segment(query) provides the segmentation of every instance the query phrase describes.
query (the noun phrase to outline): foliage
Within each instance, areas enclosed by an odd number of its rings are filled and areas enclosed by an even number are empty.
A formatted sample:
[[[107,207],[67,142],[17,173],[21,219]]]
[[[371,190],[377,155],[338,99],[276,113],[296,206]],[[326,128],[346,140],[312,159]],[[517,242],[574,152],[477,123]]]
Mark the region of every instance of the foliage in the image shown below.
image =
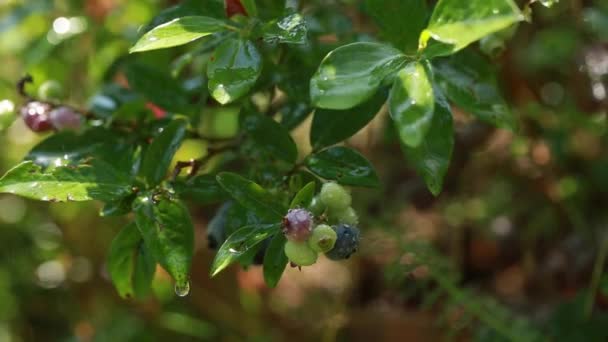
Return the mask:
[[[285,235],[287,210],[301,208],[313,211],[315,224],[361,223],[361,242],[364,258],[367,231],[383,217],[360,204],[374,197],[382,212],[393,210],[392,201],[425,199],[435,204],[452,226],[464,226],[478,207],[457,197],[478,196],[511,198],[514,215],[526,210],[508,190],[479,186],[454,195],[460,176],[478,185],[473,165],[461,173],[485,139],[466,137],[477,128],[501,145],[501,134],[516,138],[508,151],[526,150],[541,136],[549,142],[533,151],[539,168],[528,167],[530,177],[543,170],[543,153],[550,149],[564,171],[570,150],[563,142],[572,131],[599,139],[605,132],[602,115],[582,119],[575,98],[558,117],[547,117],[548,107],[558,112],[560,103],[550,103],[563,88],[555,81],[520,88],[541,87],[542,107],[511,100],[532,97],[505,88],[502,73],[528,74],[541,80],[548,74],[567,75],[558,60],[574,60],[584,35],[602,38],[608,17],[606,7],[598,3],[585,9],[584,20],[560,30],[535,32],[525,21],[553,21],[561,6],[552,1],[518,3],[513,0],[316,1],[214,0],[171,2],[139,0],[117,4],[109,14],[100,0],[54,8],[46,1],[10,2],[8,14],[0,20],[0,33],[8,37],[0,47],[17,52],[23,70],[0,69],[0,130],[14,137],[16,128],[36,142],[26,150],[18,144],[2,158],[5,174],[0,179],[0,193],[41,202],[94,202],[99,215],[120,228],[107,248],[106,270],[120,297],[147,300],[161,277],[172,277],[176,294],[187,295],[197,270],[200,213],[216,212],[206,231],[219,245],[213,261],[202,269],[220,283],[221,273],[235,263],[246,269],[259,264],[266,286],[275,289],[292,261],[284,251],[293,245]],[[467,312],[458,318],[456,333],[483,332],[510,340],[539,340],[552,332],[524,320],[513,320],[508,311],[461,288],[460,280],[433,247],[408,243],[399,249],[399,256],[411,252],[421,257],[412,267],[428,266],[432,282],[420,284],[447,307],[461,307]],[[524,244],[535,244],[557,215],[581,229],[589,222],[580,206],[567,200],[580,189],[579,177],[592,177],[604,186],[605,157],[576,176],[549,175],[541,187],[550,188],[543,198],[551,204],[524,218],[533,227],[523,235]],[[81,126],[50,124],[35,136],[25,128],[20,110],[32,101],[46,102],[49,109],[65,108],[82,116]],[[354,209],[348,204],[340,214],[319,207],[323,183],[353,187]],[[587,301],[592,311],[606,256],[600,252]],[[349,143],[378,126],[377,156],[365,146]],[[588,68],[594,95],[598,95],[607,73]],[[400,285],[407,273],[399,259],[386,269]],[[527,50],[508,43],[520,35],[533,36]],[[499,165],[486,174],[500,173],[495,179],[514,177]],[[418,175],[411,184],[399,183],[410,168]],[[516,71],[500,69],[513,60],[521,62]],[[36,22],[52,11],[54,20],[43,25]],[[168,317],[170,329],[188,331]],[[359,245],[349,246],[344,258],[350,255]],[[507,45],[509,52],[496,58]],[[416,190],[422,181],[426,192]],[[480,169],[490,168],[477,160]],[[20,78],[28,72],[34,79]],[[558,56],[546,57],[548,50]],[[66,206],[87,204],[61,203]]]

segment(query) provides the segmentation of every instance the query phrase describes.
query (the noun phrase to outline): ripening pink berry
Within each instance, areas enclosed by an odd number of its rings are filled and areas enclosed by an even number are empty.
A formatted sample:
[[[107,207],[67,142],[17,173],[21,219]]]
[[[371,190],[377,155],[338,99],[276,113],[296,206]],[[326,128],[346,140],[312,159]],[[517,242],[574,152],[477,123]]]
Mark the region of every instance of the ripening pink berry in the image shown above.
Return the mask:
[[[51,123],[55,129],[60,130],[67,130],[65,129],[78,130],[82,125],[83,117],[73,109],[65,106],[62,106],[52,110],[49,115]]]
[[[304,209],[290,209],[287,214],[284,218],[283,223],[283,231],[288,239],[294,241],[306,241],[310,237],[312,230],[313,221],[313,217],[311,213]]]
[[[51,130],[53,127],[50,118],[49,113],[52,108],[50,104],[44,102],[36,101],[30,101],[20,108],[20,113],[22,118],[24,122],[32,131],[37,132],[42,132]]]

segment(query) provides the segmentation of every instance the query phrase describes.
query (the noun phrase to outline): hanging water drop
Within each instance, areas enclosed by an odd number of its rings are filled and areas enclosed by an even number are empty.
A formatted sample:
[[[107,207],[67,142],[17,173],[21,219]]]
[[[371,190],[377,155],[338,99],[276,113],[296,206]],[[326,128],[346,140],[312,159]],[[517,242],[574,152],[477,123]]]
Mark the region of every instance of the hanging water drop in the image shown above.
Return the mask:
[[[184,297],[188,295],[190,291],[190,285],[188,281],[187,281],[183,283],[176,283],[174,288],[176,295],[180,297]]]

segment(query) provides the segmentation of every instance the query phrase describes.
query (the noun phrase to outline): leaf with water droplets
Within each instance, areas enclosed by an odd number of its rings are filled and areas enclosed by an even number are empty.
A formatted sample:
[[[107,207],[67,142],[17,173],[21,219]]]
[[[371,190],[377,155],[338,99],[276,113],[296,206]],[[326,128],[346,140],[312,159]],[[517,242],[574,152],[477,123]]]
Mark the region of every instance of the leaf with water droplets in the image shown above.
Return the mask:
[[[233,199],[247,209],[251,211],[261,219],[266,220],[266,222],[275,222],[281,220],[287,210],[283,204],[274,196],[258,184],[243,177],[237,174],[228,172],[222,172],[217,175],[217,181],[230,195]]]
[[[419,48],[426,58],[451,54],[492,33],[506,28],[519,21],[524,20],[524,16],[512,0],[440,0],[435,7],[427,28],[421,34],[419,40]]]
[[[430,75],[430,71],[421,62],[412,62],[398,72],[389,96],[389,112],[392,119],[395,122],[401,141],[408,146],[416,147],[422,142],[430,127],[435,103]]]
[[[169,21],[154,28],[143,35],[129,51],[131,53],[165,48],[183,45],[210,34],[224,30],[225,24],[222,20],[203,16],[186,16]]]
[[[130,223],[119,232],[111,243],[107,259],[107,269],[114,285],[120,296],[124,298],[129,298],[134,296],[142,298],[149,292],[156,266],[156,262],[144,244],[141,235],[134,223]]]
[[[262,60],[260,54],[252,41],[234,38],[230,38],[219,45],[210,58],[207,68],[207,75],[209,79],[208,85],[209,91],[213,98],[223,105],[237,100],[248,93],[250,89],[254,86],[261,73],[262,65]]]
[[[158,194],[148,193],[142,193],[135,201],[133,207],[137,227],[148,249],[160,264],[179,284],[183,284],[187,281],[194,251],[194,230],[188,210],[182,202]]]
[[[280,19],[272,21],[264,26],[263,31],[263,37],[266,42],[273,43],[304,44],[306,42],[307,29],[304,18],[300,13],[294,13]]]
[[[375,94],[377,89],[385,78],[395,73],[403,64],[406,60],[406,56],[398,50],[387,45],[377,43],[361,42],[339,47],[328,54],[323,60],[317,71],[310,80],[310,90],[311,102],[317,107],[321,108],[342,110],[351,108],[364,102]]]
[[[422,176],[429,190],[435,195],[439,194],[443,185],[443,180],[448,169],[454,145],[454,136],[451,110],[448,104],[439,90],[435,89],[435,110],[429,131],[420,145],[416,147],[412,147],[402,144],[402,148],[408,160],[413,166],[420,176]]]
[[[92,159],[87,165],[71,166],[61,166],[44,169],[30,161],[23,162],[7,172],[0,180],[0,193],[10,193],[37,200],[57,202],[99,200],[107,202],[119,199],[131,193],[131,181],[130,176],[116,171],[109,164],[98,159]]]
[[[305,162],[308,169],[317,175],[323,178],[336,181],[341,184],[347,185],[371,187],[375,187],[379,185],[379,180],[373,167],[369,161],[359,153],[353,149],[341,146],[335,146],[314,154],[308,157]]]
[[[211,276],[214,276],[236,261],[249,250],[267,238],[275,234],[280,233],[280,223],[276,223],[274,224],[261,224],[242,227],[230,235],[218,251],[212,265],[210,272]]]

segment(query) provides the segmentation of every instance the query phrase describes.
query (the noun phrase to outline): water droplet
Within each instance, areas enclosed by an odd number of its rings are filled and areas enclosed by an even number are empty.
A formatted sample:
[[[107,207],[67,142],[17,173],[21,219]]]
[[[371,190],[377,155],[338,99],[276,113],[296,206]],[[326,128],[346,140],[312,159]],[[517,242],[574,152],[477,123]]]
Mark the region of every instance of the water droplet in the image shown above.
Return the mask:
[[[174,288],[176,295],[180,297],[184,297],[188,295],[190,291],[190,285],[188,281],[187,280],[184,284],[176,283]]]
[[[498,14],[499,12],[499,10],[497,9],[493,9],[492,12],[494,14]]]

